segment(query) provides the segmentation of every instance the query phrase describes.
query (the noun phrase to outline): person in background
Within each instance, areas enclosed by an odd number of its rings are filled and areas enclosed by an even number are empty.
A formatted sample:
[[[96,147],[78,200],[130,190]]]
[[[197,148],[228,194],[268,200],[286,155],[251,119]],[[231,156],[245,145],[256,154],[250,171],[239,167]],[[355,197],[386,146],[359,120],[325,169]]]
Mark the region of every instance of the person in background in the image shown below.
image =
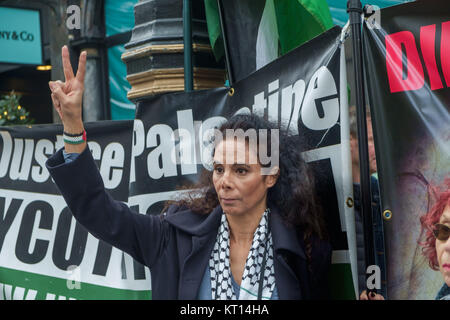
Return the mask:
[[[450,300],[450,177],[447,177],[440,188],[429,186],[430,194],[434,201],[434,204],[428,212],[420,218],[421,225],[425,240],[419,243],[422,247],[422,254],[428,259],[429,265],[433,270],[440,271],[442,275],[444,283],[440,290],[435,298],[437,300]]]
[[[364,244],[364,232],[363,219],[361,209],[361,200],[360,173],[357,126],[356,106],[349,106],[350,140],[352,166],[353,185],[355,220],[358,269],[358,283],[361,300],[383,300],[386,295],[385,280],[386,280],[385,271],[384,241],[380,199],[378,185],[378,181],[376,176],[377,168],[374,143],[371,117],[369,108],[366,108],[369,168],[371,176],[372,218],[373,223],[375,254],[375,263],[380,267],[382,287],[378,294],[372,296],[368,296],[365,290],[366,286],[366,270]]]

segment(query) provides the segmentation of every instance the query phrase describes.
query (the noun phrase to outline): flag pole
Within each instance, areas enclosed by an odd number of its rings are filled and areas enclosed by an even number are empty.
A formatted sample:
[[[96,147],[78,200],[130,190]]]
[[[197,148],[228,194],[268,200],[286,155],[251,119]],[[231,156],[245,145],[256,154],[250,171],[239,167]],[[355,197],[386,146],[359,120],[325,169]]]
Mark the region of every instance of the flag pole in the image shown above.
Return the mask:
[[[225,57],[227,70],[228,72],[228,77],[230,88],[234,83],[234,76],[232,72],[231,63],[228,47],[228,40],[226,35],[225,24],[223,17],[223,7],[222,2],[221,0],[217,0],[218,9],[221,32],[223,40]]]
[[[374,252],[373,229],[372,219],[371,196],[370,171],[369,170],[366,113],[365,90],[363,76],[362,50],[361,31],[361,15],[363,11],[360,0],[348,0],[347,5],[347,11],[349,14],[349,20],[352,34],[353,56],[356,91],[356,107],[357,115],[359,156],[361,188],[361,205],[364,229],[365,260],[366,268],[375,264]],[[376,293],[376,289],[368,289],[368,294],[372,292]],[[369,277],[366,273],[366,279]]]
[[[184,86],[185,92],[189,92],[193,90],[193,79],[192,56],[192,29],[191,6],[191,0],[183,0],[183,35],[184,57]]]

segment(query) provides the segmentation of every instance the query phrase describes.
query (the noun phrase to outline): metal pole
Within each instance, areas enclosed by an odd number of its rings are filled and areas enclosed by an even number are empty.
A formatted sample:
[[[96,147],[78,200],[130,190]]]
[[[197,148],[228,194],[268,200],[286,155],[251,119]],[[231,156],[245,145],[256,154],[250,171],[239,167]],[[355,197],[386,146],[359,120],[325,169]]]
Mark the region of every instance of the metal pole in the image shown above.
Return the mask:
[[[183,32],[184,54],[184,83],[185,91],[189,92],[193,90],[193,79],[192,56],[192,29],[191,6],[191,0],[183,0]]]
[[[365,259],[366,267],[374,264],[374,247],[371,203],[370,176],[368,154],[366,115],[365,91],[363,77],[362,49],[361,32],[361,22],[362,6],[360,0],[349,0],[347,3],[347,10],[351,27],[353,50],[354,67],[356,90],[356,103],[357,113],[358,135],[359,156],[361,187],[361,206],[363,218],[364,228]],[[376,291],[374,290],[368,290],[368,293]]]
[[[221,0],[217,0],[218,9],[220,24],[223,40],[225,57],[227,70],[228,72],[228,77],[230,88],[234,83],[234,76],[232,72],[231,62],[228,47],[228,43],[226,35],[225,25],[223,17],[223,9],[222,2]]]

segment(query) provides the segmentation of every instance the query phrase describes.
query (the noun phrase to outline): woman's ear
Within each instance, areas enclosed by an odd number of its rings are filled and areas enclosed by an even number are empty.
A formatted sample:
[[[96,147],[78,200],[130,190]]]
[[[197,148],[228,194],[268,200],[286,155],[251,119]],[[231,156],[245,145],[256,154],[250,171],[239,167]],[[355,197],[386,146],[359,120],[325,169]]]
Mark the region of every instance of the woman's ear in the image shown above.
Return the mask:
[[[280,170],[278,166],[275,166],[271,167],[268,175],[266,176],[265,181],[267,188],[269,188],[273,187],[276,183],[279,176]]]

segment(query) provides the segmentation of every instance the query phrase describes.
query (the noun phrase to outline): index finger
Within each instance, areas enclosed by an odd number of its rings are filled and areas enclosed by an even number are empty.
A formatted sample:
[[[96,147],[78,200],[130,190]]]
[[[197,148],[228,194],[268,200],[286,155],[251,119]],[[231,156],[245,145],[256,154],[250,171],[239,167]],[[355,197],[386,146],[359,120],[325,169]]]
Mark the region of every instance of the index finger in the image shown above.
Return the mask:
[[[70,61],[69,52],[67,46],[63,46],[62,51],[62,58],[63,68],[66,82],[74,78],[73,70]]]

